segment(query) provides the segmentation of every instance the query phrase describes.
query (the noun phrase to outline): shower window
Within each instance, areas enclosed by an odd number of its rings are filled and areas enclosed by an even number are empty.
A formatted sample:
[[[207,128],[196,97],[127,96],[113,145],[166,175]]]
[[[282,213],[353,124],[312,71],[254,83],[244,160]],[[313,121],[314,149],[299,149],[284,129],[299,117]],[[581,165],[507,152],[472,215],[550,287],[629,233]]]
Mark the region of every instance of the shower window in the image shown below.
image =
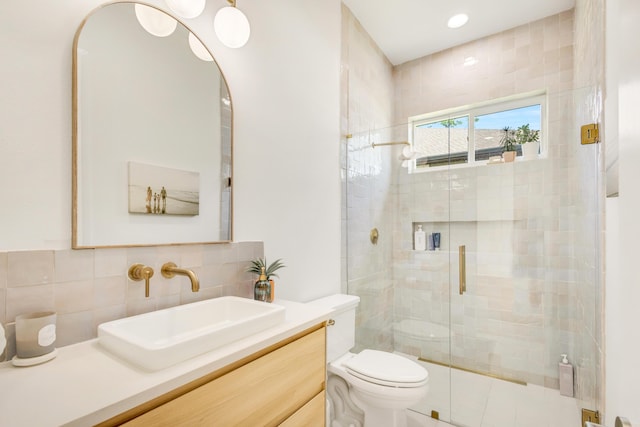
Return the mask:
[[[545,154],[544,145],[544,126],[545,94],[522,96],[506,101],[502,100],[483,103],[470,108],[453,109],[448,112],[438,112],[411,118],[410,121],[412,132],[410,136],[413,151],[417,154],[415,169],[420,169],[462,164],[485,164],[488,159],[494,156],[500,156],[503,150],[501,140],[506,126],[515,131],[523,125],[528,125],[531,130],[539,131],[539,139],[541,143],[541,154]],[[517,155],[521,156],[521,147],[517,145]]]
[[[413,149],[421,155],[416,161],[416,166],[437,166],[451,164],[467,163],[469,158],[469,115],[464,115],[416,124],[414,128]]]

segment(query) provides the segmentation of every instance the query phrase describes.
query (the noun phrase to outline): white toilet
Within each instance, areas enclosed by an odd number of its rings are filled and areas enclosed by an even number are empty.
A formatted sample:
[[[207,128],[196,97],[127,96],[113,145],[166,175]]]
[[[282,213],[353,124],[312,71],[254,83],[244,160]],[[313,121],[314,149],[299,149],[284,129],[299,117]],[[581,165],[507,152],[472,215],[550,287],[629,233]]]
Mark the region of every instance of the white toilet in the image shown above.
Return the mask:
[[[310,302],[309,304],[320,305],[333,310],[330,324],[327,329],[327,392],[330,410],[330,420],[327,425],[333,427],[406,427],[407,423],[406,409],[421,400],[428,391],[428,372],[423,367],[409,359],[392,353],[368,349],[355,354],[348,351],[355,346],[355,312],[360,299],[356,296],[340,294],[336,294]]]

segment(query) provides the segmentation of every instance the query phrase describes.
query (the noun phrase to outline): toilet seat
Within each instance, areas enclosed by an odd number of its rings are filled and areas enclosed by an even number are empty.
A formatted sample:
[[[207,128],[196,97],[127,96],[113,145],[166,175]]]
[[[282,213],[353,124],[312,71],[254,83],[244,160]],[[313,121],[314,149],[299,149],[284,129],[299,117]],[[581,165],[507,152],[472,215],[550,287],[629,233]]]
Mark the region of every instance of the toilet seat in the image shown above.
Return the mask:
[[[348,373],[360,379],[371,383],[389,387],[408,388],[414,388],[424,386],[428,381],[428,371],[416,363],[404,357],[394,354],[381,351],[366,349],[355,355],[344,362],[343,366]]]

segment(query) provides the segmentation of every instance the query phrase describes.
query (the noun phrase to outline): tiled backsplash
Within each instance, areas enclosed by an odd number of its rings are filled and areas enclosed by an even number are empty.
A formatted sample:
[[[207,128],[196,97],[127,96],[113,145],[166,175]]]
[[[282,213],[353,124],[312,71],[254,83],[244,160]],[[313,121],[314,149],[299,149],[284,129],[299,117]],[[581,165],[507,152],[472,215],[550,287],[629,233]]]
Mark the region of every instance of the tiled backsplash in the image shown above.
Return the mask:
[[[107,321],[204,299],[228,295],[234,295],[253,298],[254,275],[245,272],[250,260],[263,255],[263,242],[241,242],[225,244],[167,246],[72,250],[51,250],[8,252],[0,253],[0,321],[11,332],[11,324],[17,314],[52,310],[57,312],[57,347],[95,338],[97,325]],[[166,279],[160,273],[161,266],[168,261],[175,262],[179,267],[193,269],[200,281],[200,292],[192,293],[188,277],[182,276]],[[151,266],[155,270],[150,285],[150,297],[144,297],[144,281],[134,282],[127,278],[128,269],[134,262]]]

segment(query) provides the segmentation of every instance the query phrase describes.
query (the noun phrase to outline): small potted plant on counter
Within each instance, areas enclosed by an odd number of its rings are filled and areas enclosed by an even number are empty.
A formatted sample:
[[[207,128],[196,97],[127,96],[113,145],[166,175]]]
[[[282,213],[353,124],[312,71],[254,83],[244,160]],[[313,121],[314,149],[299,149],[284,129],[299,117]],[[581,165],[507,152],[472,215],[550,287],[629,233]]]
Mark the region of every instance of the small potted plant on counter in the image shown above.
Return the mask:
[[[275,272],[285,266],[280,258],[270,264],[267,263],[266,257],[264,258],[258,258],[251,261],[251,265],[247,270],[247,272],[253,273],[259,276],[259,277],[254,286],[254,298],[261,301],[272,302],[274,298],[274,282],[270,277],[279,277]]]
[[[514,162],[517,152],[516,131],[507,126],[503,128],[504,134],[500,142],[503,148],[503,152],[502,156],[504,162]]]
[[[515,134],[517,144],[521,144],[523,157],[525,159],[533,159],[537,158],[539,150],[540,143],[539,138],[539,130],[531,130],[529,124],[524,124],[518,128]]]

